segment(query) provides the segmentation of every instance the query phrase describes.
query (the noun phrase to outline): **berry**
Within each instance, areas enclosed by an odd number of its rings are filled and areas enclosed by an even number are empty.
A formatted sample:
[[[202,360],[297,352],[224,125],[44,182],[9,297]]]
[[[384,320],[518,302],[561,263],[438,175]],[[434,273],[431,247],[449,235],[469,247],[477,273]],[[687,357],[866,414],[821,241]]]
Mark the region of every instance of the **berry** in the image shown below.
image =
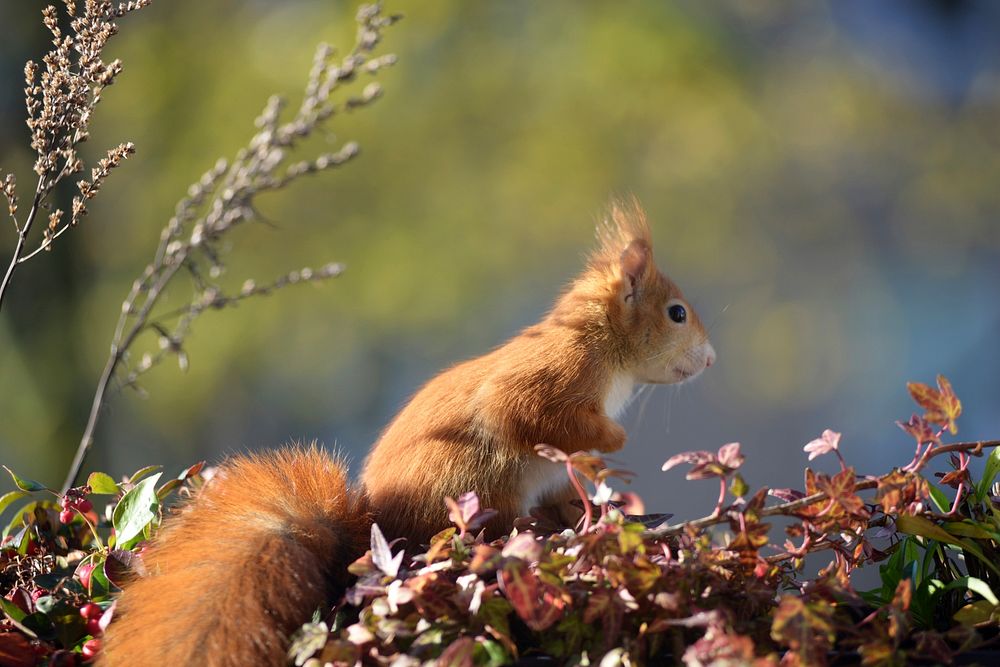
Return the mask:
[[[82,513],[90,512],[93,508],[92,502],[85,498],[84,498],[77,501],[76,508]]]
[[[95,638],[84,643],[82,647],[82,653],[85,658],[91,659],[97,656],[102,647],[101,640]]]
[[[91,584],[92,573],[96,565],[90,563],[79,565],[76,571],[76,576],[85,589],[90,590]]]
[[[100,618],[103,613],[102,607],[94,603],[86,603],[78,610],[81,616],[86,619]]]
[[[95,637],[100,637],[103,633],[103,629],[100,624],[100,620],[99,616],[94,618],[89,618],[86,622],[86,629],[87,633]]]
[[[31,598],[33,602],[38,600],[40,598],[49,594],[49,591],[43,588],[35,588],[31,593]]]
[[[59,517],[60,523],[65,524],[71,523],[75,515],[72,509],[64,509],[60,512]]]

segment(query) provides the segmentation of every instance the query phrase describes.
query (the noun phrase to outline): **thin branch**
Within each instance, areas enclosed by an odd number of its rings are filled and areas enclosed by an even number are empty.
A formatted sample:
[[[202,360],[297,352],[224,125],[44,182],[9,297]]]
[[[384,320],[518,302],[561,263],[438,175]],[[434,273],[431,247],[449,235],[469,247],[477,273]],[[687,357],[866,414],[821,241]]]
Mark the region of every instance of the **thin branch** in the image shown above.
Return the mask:
[[[144,327],[145,321],[161,295],[163,289],[182,264],[179,262],[168,267],[149,294],[133,326],[124,340],[119,345],[117,336],[112,344],[110,354],[97,386],[85,430],[63,485],[63,493],[74,485],[85,460],[94,442],[94,434],[102,409],[104,401],[110,382],[129,347]]]
[[[48,250],[54,240],[59,237],[72,226],[70,223],[65,223],[54,233],[42,242],[39,247],[17,260],[18,264],[23,263],[29,260],[33,257],[42,252]]]
[[[3,302],[15,270],[19,263],[23,251],[27,236],[30,232],[42,200],[44,191],[44,176],[40,176],[37,185],[32,205],[24,224],[17,236],[17,242],[9,264],[3,279],[0,283],[0,311],[2,311]]]

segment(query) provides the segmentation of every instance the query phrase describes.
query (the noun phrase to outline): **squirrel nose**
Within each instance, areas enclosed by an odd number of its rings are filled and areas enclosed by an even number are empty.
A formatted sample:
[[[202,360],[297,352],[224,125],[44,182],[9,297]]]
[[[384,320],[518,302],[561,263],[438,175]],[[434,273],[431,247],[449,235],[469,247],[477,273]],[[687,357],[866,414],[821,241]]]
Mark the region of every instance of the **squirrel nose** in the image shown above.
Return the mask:
[[[716,354],[714,348],[710,344],[706,343],[707,348],[706,355],[706,369],[711,367],[715,363],[716,359]]]

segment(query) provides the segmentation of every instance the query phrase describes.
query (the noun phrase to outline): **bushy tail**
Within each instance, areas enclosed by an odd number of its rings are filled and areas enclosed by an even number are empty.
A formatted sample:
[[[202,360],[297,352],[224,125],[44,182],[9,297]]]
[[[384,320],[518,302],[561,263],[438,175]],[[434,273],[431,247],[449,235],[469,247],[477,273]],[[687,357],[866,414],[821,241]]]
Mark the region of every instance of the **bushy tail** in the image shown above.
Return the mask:
[[[366,542],[371,522],[348,489],[344,465],[316,447],[292,448],[232,459],[178,516],[169,518],[144,559],[150,574],[127,585],[105,638],[101,664],[106,667],[169,665],[205,665],[211,667],[285,665],[289,636],[319,608],[324,607],[347,582],[346,567]]]

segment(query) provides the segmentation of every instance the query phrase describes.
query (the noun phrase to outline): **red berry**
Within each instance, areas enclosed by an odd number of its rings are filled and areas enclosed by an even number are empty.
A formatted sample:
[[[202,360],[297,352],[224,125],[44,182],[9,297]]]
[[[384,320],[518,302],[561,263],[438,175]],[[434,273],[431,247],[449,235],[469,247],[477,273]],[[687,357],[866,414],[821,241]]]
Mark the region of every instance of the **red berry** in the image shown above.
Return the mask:
[[[76,576],[85,589],[90,590],[91,584],[92,573],[96,565],[90,563],[79,565],[76,571]]]
[[[83,605],[79,610],[81,616],[86,619],[99,618],[103,613],[102,607],[92,602]]]
[[[94,658],[100,651],[102,647],[101,640],[95,638],[84,643],[82,647],[82,653],[85,658],[90,659]]]
[[[63,509],[59,515],[59,519],[62,524],[67,524],[71,523],[75,515],[72,509]]]
[[[49,594],[49,591],[43,588],[37,588],[31,592],[31,597],[32,601],[37,601],[39,598]]]
[[[91,511],[93,508],[92,502],[85,498],[78,501],[76,507],[80,512],[85,513]]]
[[[100,620],[99,616],[94,618],[89,618],[86,623],[86,629],[87,633],[95,637],[100,637],[103,633],[103,629],[100,625]]]

